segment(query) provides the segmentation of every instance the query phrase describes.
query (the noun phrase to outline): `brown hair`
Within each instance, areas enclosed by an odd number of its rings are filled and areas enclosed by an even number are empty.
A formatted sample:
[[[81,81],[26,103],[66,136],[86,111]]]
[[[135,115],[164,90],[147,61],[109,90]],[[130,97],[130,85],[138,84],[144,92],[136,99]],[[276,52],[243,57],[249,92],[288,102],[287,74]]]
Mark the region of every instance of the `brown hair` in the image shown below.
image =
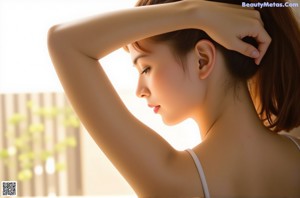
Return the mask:
[[[275,132],[278,132],[283,130],[288,131],[300,125],[300,88],[297,87],[300,85],[300,56],[296,53],[300,53],[300,32],[299,27],[291,9],[286,7],[278,8],[265,7],[263,8],[256,8],[260,13],[262,19],[266,30],[272,38],[272,42],[266,54],[261,62],[260,66],[255,65],[254,60],[236,52],[226,49],[211,39],[204,31],[195,29],[188,29],[165,33],[147,39],[157,42],[164,42],[168,43],[179,57],[184,59],[184,57],[195,45],[200,39],[207,39],[213,42],[218,49],[223,53],[226,61],[226,65],[228,70],[236,81],[248,81],[250,91],[257,108],[258,115],[265,125]],[[142,6],[175,2],[181,0],[139,0],[135,6]],[[218,2],[237,4],[241,5],[243,1],[229,0],[218,0]],[[247,37],[242,40],[258,47],[254,39]],[[141,50],[145,50],[136,42],[132,45]],[[251,3],[259,2],[263,3],[267,1],[252,0]],[[278,0],[275,2],[284,4],[285,0]]]

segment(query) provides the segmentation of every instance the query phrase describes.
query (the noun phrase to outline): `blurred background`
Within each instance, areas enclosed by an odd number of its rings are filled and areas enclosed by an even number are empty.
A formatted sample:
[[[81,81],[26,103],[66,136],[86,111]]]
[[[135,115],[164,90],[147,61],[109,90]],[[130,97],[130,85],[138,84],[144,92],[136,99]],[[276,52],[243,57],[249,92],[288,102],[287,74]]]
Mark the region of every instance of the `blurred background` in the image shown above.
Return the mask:
[[[135,0],[112,0],[108,1],[86,0],[0,0],[0,181],[18,181],[18,196],[63,196],[67,195],[102,196],[133,196],[134,192],[97,146],[82,126],[69,105],[52,65],[47,48],[47,32],[50,27],[56,24],[78,19],[96,14],[124,8],[133,7]],[[142,121],[157,131],[177,149],[182,150],[188,147],[192,147],[201,141],[195,124],[189,120],[175,127],[165,127],[160,118],[149,109],[145,101],[135,98],[135,88],[137,80],[137,71],[132,66],[130,56],[121,49],[104,58],[101,62],[117,91],[130,111]]]
[[[97,146],[83,127],[67,101],[50,60],[47,49],[47,32],[50,27],[56,24],[78,19],[96,14],[133,6],[136,0],[113,0],[107,1],[83,0],[0,0],[0,181],[18,181],[18,196],[121,196],[134,197],[134,192]],[[161,121],[160,117],[153,114],[152,110],[147,107],[146,102],[135,97],[135,88],[137,80],[137,73],[133,67],[129,55],[121,49],[104,58],[101,62],[105,69],[115,88],[130,111],[138,118],[156,131],[178,150],[182,150],[193,147],[201,141],[196,124],[192,121],[188,120],[181,124],[173,127],[166,127]],[[299,16],[300,8],[296,8]],[[300,1],[291,1],[298,2],[300,6]]]

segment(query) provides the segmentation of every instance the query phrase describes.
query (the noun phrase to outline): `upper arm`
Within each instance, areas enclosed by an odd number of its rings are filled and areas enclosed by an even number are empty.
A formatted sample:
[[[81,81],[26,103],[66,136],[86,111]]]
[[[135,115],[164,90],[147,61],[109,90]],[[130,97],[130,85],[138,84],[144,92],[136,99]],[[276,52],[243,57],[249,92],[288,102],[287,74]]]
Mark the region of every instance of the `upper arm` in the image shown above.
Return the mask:
[[[163,174],[169,174],[168,168],[176,158],[177,152],[161,137],[130,114],[120,99],[100,65],[99,61],[85,55],[71,47],[73,45],[65,45],[63,39],[55,33],[55,27],[49,30],[48,43],[49,52],[57,73],[67,96],[83,124],[89,132],[97,144],[136,191],[145,192],[150,190],[149,188],[155,188],[163,179]]]

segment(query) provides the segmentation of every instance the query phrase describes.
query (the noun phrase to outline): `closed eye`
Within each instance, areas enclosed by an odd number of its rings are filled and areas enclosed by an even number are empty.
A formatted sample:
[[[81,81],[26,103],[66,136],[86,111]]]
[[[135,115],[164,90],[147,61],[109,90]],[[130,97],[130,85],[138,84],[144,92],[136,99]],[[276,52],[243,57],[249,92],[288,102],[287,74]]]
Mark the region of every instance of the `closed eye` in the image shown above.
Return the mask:
[[[142,74],[146,74],[150,71],[150,67],[146,67],[141,73]]]

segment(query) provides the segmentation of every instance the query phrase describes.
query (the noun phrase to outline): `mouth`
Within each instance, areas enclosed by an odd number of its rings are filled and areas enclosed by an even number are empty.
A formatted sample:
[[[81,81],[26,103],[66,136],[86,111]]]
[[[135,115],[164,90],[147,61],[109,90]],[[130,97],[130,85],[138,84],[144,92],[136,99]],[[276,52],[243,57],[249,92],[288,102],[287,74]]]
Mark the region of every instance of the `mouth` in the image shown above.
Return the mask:
[[[160,109],[160,105],[147,105],[151,108],[153,108],[154,113],[158,113],[159,109]]]

